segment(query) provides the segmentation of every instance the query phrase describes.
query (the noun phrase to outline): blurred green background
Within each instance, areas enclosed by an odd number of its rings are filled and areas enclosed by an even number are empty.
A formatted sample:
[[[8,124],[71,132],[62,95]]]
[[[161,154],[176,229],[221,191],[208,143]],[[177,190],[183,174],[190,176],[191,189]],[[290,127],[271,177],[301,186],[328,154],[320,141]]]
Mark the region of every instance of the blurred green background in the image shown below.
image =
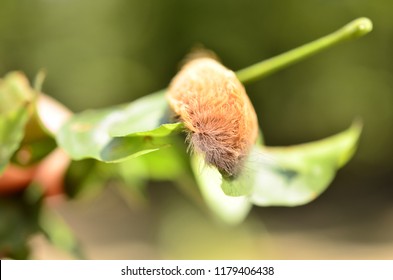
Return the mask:
[[[389,0],[282,0],[241,1],[171,0],[164,1],[106,0],[0,0],[0,76],[12,70],[22,70],[31,80],[42,67],[48,72],[43,90],[76,112],[127,102],[167,86],[185,55],[194,47],[201,44],[216,53],[227,67],[237,70],[305,43],[331,32],[357,17],[366,16],[374,22],[374,31],[365,37],[336,47],[246,87],[258,114],[261,127],[268,145],[289,145],[320,139],[345,129],[356,116],[364,120],[364,132],[355,158],[343,169],[325,193],[311,204],[294,208],[255,208],[245,223],[232,229],[217,223],[168,183],[154,184],[149,188],[149,201],[125,202],[118,190],[112,186],[92,200],[61,203],[56,206],[81,240],[90,258],[369,258],[393,258],[393,102],[393,2]],[[50,258],[65,257],[38,238],[33,241],[36,258]]]

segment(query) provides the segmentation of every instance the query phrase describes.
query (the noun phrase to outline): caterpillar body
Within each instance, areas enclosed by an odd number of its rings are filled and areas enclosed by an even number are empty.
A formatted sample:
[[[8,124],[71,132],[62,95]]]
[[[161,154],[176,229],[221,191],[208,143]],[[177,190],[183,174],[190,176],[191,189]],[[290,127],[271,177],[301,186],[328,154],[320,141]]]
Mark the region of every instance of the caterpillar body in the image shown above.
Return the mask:
[[[258,135],[258,125],[257,116],[243,86],[236,76],[234,72],[226,68],[213,58],[196,58],[186,63],[170,83],[166,96],[170,106],[177,118],[184,122],[187,133],[187,139],[193,152],[201,153],[204,157],[206,163],[215,166],[225,178],[233,179],[237,177],[241,171],[245,160]]]

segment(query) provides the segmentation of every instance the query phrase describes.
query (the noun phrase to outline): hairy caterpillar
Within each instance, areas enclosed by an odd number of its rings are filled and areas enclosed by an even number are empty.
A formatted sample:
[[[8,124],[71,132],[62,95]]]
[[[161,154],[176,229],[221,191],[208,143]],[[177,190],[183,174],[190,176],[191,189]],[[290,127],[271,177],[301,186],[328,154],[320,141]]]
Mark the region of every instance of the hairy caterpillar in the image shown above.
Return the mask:
[[[207,163],[216,167],[225,178],[236,178],[241,171],[246,158],[257,138],[258,132],[258,123],[256,114],[243,86],[237,78],[234,72],[226,68],[213,58],[196,58],[185,64],[171,82],[166,96],[172,109],[180,120],[184,122],[187,132],[187,140],[192,150],[202,154]]]

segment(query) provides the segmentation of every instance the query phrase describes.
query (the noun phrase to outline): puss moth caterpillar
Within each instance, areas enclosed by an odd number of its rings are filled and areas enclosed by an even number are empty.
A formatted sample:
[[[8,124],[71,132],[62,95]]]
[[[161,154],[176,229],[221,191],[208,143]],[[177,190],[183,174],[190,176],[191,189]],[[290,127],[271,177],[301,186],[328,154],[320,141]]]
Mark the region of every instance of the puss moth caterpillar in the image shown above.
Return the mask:
[[[185,64],[176,76],[172,79],[166,96],[172,109],[179,120],[183,122],[187,131],[187,141],[194,152],[202,153],[206,163],[215,166],[225,178],[236,178],[241,171],[244,162],[252,146],[256,141],[258,133],[258,123],[256,114],[243,86],[236,76],[234,72],[226,68],[217,61],[211,58],[196,58]]]

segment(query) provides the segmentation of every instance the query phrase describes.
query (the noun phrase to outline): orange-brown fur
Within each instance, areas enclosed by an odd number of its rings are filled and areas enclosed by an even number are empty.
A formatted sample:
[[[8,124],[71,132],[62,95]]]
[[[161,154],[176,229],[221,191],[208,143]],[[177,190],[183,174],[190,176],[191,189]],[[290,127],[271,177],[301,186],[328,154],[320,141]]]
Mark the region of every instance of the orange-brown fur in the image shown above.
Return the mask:
[[[215,60],[210,58],[197,58],[187,63],[173,79],[170,84],[167,96],[170,105],[173,110],[184,123],[189,132],[187,139],[194,150],[203,154],[206,162],[215,166],[226,177],[235,178],[241,170],[245,158],[256,140],[258,132],[257,116],[243,86],[237,78],[234,72],[230,71]]]

